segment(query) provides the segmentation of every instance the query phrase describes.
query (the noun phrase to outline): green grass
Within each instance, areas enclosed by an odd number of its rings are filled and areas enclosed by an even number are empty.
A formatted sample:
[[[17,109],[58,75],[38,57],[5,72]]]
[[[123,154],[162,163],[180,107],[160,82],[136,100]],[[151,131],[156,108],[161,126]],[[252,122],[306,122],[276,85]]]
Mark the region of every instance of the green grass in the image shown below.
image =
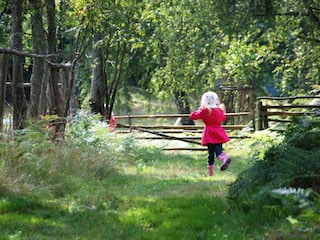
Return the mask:
[[[160,151],[145,148],[137,150],[131,149],[118,155],[107,150],[100,152],[91,147],[66,147],[62,145],[53,146],[43,143],[40,147],[33,144],[33,150],[23,151],[17,155],[14,148],[7,149],[3,147],[1,152],[0,203],[0,239],[151,239],[264,239],[267,233],[275,227],[286,226],[286,220],[278,219],[267,210],[263,212],[244,212],[229,205],[226,197],[229,185],[236,179],[237,174],[248,167],[249,148],[247,140],[235,140],[226,146],[233,160],[228,171],[220,172],[218,161],[214,177],[207,177],[206,152],[164,153]]]

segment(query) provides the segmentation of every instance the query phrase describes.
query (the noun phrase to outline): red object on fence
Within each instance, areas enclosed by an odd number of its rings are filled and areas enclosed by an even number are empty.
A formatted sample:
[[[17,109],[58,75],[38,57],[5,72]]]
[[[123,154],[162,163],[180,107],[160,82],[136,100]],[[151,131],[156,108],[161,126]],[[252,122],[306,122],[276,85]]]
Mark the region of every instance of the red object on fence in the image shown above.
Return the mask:
[[[109,125],[111,132],[114,132],[117,124],[116,121],[115,117],[112,115],[109,122]]]

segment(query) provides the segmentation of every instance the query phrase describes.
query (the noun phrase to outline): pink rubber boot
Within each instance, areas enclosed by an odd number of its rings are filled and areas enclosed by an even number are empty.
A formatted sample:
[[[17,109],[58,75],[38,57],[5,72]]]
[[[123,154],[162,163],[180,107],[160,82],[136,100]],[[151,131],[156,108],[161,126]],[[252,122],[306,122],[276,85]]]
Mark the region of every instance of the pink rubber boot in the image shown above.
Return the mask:
[[[209,176],[213,176],[214,172],[214,167],[215,166],[211,165],[206,166],[208,167],[208,170]]]
[[[231,163],[231,158],[224,152],[220,154],[218,158],[222,163],[222,166],[220,168],[221,171],[223,171],[227,169],[229,164]]]

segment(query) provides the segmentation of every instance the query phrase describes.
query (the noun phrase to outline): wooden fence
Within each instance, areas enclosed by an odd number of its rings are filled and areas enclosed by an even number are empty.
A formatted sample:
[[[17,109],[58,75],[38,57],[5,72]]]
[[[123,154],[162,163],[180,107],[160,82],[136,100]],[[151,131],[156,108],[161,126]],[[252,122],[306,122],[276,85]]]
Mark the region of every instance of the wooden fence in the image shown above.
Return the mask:
[[[136,134],[135,139],[148,140],[159,140],[163,139],[170,140],[176,140],[184,142],[193,144],[193,147],[176,147],[166,147],[165,150],[206,150],[206,148],[202,147],[200,143],[203,126],[202,122],[198,121],[195,125],[179,125],[180,119],[184,117],[189,117],[191,114],[161,114],[157,115],[137,115],[115,116],[117,123],[117,129],[116,133],[121,134],[139,132],[147,133],[143,135]],[[250,112],[242,112],[240,113],[226,113],[227,118],[241,117],[251,119],[252,113]],[[224,129],[230,132],[230,131],[241,130],[249,126],[247,125],[223,125]],[[144,118],[144,124],[136,123]],[[145,122],[152,122],[149,124],[145,124]],[[237,136],[232,136],[232,138],[239,137]],[[194,145],[199,146],[194,148]],[[159,119],[166,119],[162,121]],[[167,124],[163,124],[164,121]]]
[[[277,122],[288,123],[293,121],[289,118],[293,116],[310,115],[320,115],[320,96],[296,96],[292,97],[262,97],[258,98],[258,130],[266,129],[270,127],[270,122]],[[303,104],[298,102],[304,102]],[[309,102],[310,103],[305,103],[305,102]]]
[[[200,145],[203,125],[201,121],[195,121],[196,125],[180,125],[179,120],[184,117],[189,117],[189,114],[161,114],[157,115],[137,115],[115,116],[117,123],[117,134],[141,132],[146,134],[136,134],[134,138],[144,140],[159,140],[163,139],[170,140],[175,140],[191,144],[192,147],[179,147],[177,146],[164,148],[167,150],[205,150],[205,148]],[[244,124],[237,124],[223,125],[224,129],[230,133],[239,132],[245,129],[250,132],[255,131],[255,126],[257,122],[258,131],[269,128],[271,122],[276,122],[287,123],[292,121],[291,116],[312,115],[320,115],[320,96],[296,96],[292,97],[261,97],[257,99],[257,114],[254,114],[255,111],[234,113],[226,113],[227,119],[231,120],[226,123],[234,123],[233,118],[244,118]],[[231,138],[240,138],[244,137],[243,135],[229,134]]]

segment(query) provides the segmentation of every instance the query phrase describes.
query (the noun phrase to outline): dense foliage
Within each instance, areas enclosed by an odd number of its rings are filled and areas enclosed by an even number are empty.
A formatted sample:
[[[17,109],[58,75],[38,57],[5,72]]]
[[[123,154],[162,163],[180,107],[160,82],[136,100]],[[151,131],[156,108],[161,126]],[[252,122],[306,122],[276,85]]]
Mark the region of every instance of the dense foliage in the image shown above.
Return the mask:
[[[209,89],[215,89],[220,85],[230,85],[235,86],[254,85],[256,95],[268,94],[285,95],[306,94],[320,83],[318,71],[319,67],[319,0],[305,1],[257,1],[207,1],[179,1],[175,0],[165,1],[85,1],[58,1],[54,10],[56,26],[50,26],[46,15],[44,1],[36,0],[40,7],[33,9],[29,2],[25,1],[23,7],[23,52],[38,53],[31,41],[37,37],[30,33],[33,26],[30,20],[36,10],[38,15],[43,21],[43,31],[48,33],[48,28],[56,27],[56,35],[59,58],[57,63],[69,62],[74,64],[73,68],[78,97],[82,99],[83,106],[88,106],[89,97],[97,95],[104,104],[108,113],[114,108],[118,112],[130,112],[130,86],[139,87],[162,99],[185,98],[189,100]],[[10,1],[3,1],[0,5],[0,23],[1,27],[0,48],[9,48],[12,35]],[[24,66],[28,73],[24,77],[24,82],[29,82],[35,59],[25,58]],[[97,93],[93,93],[92,83],[97,80]],[[50,41],[49,36],[40,41]]]
[[[255,204],[257,200],[270,202],[270,198],[266,198],[270,191],[277,188],[292,187],[303,188],[307,189],[310,188],[319,193],[320,189],[319,175],[320,169],[319,161],[320,147],[320,122],[318,118],[304,118],[302,122],[287,130],[283,140],[279,143],[274,143],[266,149],[265,154],[255,153],[252,161],[252,167],[239,175],[237,181],[230,187],[230,197],[233,198],[241,199],[243,203],[247,203],[248,205]],[[276,138],[282,136],[273,135]],[[260,142],[254,144],[264,144]]]
[[[302,214],[299,218],[301,221],[299,227],[306,228],[306,234],[316,230],[315,234],[319,234],[316,229],[318,226],[313,224],[319,220],[320,188],[320,166],[319,162],[320,150],[320,121],[319,117],[306,117],[291,126],[283,136],[273,133],[270,139],[255,143],[261,145],[267,145],[265,152],[256,152],[252,160],[252,166],[240,174],[231,186],[229,190],[229,197],[231,201],[247,211],[258,208],[276,211],[281,215],[284,214],[292,215]],[[306,223],[306,227],[301,225]]]

